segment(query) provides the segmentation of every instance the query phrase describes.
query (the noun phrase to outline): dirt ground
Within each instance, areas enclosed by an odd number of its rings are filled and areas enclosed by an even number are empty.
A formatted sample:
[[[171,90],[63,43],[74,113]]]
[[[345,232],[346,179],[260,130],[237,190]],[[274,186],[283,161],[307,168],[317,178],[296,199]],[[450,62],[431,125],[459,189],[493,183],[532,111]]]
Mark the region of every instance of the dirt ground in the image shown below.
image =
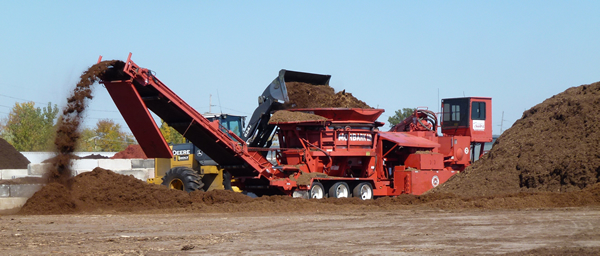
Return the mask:
[[[563,208],[555,209],[443,211],[437,210],[349,211],[275,214],[260,212],[210,213],[106,214],[94,215],[13,215],[0,217],[0,254],[5,255],[184,255],[191,254],[232,255],[242,254],[251,255],[382,255],[463,255],[486,254],[535,255],[598,255],[600,251],[600,208]]]

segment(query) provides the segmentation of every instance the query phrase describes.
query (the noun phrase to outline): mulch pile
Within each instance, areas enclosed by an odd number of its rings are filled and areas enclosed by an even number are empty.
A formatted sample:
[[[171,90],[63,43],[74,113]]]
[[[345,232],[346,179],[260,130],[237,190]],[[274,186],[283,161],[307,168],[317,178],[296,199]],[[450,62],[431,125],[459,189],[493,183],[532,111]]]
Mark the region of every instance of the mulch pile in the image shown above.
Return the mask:
[[[326,118],[318,115],[300,112],[295,112],[284,110],[279,110],[272,115],[270,121],[269,119],[269,123],[274,123],[272,124],[288,122],[307,121],[325,121],[328,119]]]
[[[524,112],[522,118],[517,121],[497,139],[491,151],[460,174],[454,176],[448,181],[437,188],[432,192],[442,192],[465,196],[488,195],[492,196],[512,193],[549,191],[554,192],[569,192],[576,191],[596,185],[600,180],[600,82],[574,87],[552,97]]]
[[[294,108],[363,108],[372,109],[366,103],[356,98],[350,93],[345,92],[345,90],[335,93],[335,89],[327,85],[317,85],[299,82],[286,82],[286,84],[289,100],[283,107],[287,109]]]
[[[345,90],[335,93],[335,89],[327,85],[318,85],[300,82],[286,82],[289,101],[283,105],[283,109],[323,108],[362,108],[371,109],[371,107],[364,102],[356,98],[350,93],[345,92]],[[273,114],[270,120],[270,123],[290,122],[299,121],[316,121],[325,120],[327,119],[317,115],[305,113],[287,111],[279,110]]]
[[[194,192],[190,194],[182,191],[169,189],[165,186],[146,183],[131,176],[121,175],[99,167],[90,172],[83,173],[72,178],[65,184],[55,182],[49,183],[31,197],[21,209],[20,214],[61,214],[106,211],[115,211],[126,212],[146,210],[187,207],[196,204],[204,205],[225,202],[238,203],[252,199],[248,196],[230,191],[206,192]]]
[[[136,158],[148,159],[140,145],[134,144],[136,145],[130,145],[124,150],[115,154],[115,155],[110,158],[112,159],[132,159]]]
[[[344,210],[366,211],[400,209],[443,209],[447,210],[458,209],[511,209],[557,207],[600,206],[600,184],[583,190],[569,193],[524,193],[494,197],[460,197],[449,194],[430,194],[418,196],[408,195],[380,198],[363,202],[359,198],[310,200],[296,199],[286,196],[266,196],[258,198],[252,198],[240,193],[223,190],[215,190],[208,192],[197,191],[190,193],[169,189],[164,186],[143,182],[131,176],[124,176],[99,167],[90,172],[83,173],[69,180],[68,184],[50,183],[34,194],[21,209],[19,214],[33,215],[48,214],[75,214],[88,213],[95,214],[119,212],[134,212],[159,213],[167,211],[183,212],[333,212]]]
[[[0,138],[0,169],[27,169],[29,163],[29,160],[18,151],[9,143],[5,139]]]
[[[109,157],[98,154],[92,154],[78,158],[81,159],[108,159]]]
[[[70,160],[85,159],[108,159],[109,157],[104,156],[97,154],[91,154],[86,156],[80,157],[76,155],[71,155],[69,156]],[[55,155],[57,156],[43,160],[42,163],[54,163],[58,161],[61,156],[59,155]]]

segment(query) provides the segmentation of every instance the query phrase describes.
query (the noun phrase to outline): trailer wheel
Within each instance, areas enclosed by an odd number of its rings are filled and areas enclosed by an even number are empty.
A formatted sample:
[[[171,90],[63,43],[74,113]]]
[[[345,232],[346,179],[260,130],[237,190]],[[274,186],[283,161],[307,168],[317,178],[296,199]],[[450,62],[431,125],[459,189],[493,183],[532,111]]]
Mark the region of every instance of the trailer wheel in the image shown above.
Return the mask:
[[[360,198],[362,200],[369,200],[373,199],[373,190],[371,184],[367,182],[362,182],[364,183],[359,183],[353,190],[353,196],[356,197]]]
[[[314,181],[316,182],[313,182],[310,189],[310,193],[309,198],[314,199],[323,199],[325,196],[324,188],[322,184],[320,182]]]
[[[348,198],[350,193],[349,190],[348,184],[345,182],[337,182],[330,188],[329,193],[330,197],[337,198]]]
[[[200,189],[204,186],[198,173],[191,169],[186,167],[174,167],[166,173],[162,180],[163,180],[162,185],[164,185],[171,189],[184,190],[182,191],[190,192],[195,191]]]

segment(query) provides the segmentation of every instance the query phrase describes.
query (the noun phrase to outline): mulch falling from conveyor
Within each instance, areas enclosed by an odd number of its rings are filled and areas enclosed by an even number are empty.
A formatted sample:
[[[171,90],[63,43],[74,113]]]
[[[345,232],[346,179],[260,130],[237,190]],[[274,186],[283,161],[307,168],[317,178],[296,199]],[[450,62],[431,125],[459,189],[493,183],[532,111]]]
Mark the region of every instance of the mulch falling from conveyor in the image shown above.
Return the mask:
[[[72,153],[75,151],[78,139],[80,138],[80,130],[79,128],[83,118],[83,114],[87,106],[87,101],[92,99],[92,85],[99,80],[102,75],[106,72],[109,67],[122,62],[113,60],[109,61],[103,61],[92,66],[81,75],[79,81],[69,97],[67,99],[67,104],[58,120],[58,125],[54,144],[57,156],[52,158],[50,171],[48,169],[49,179],[53,181],[66,185],[68,179],[72,177],[71,162],[75,157]]]

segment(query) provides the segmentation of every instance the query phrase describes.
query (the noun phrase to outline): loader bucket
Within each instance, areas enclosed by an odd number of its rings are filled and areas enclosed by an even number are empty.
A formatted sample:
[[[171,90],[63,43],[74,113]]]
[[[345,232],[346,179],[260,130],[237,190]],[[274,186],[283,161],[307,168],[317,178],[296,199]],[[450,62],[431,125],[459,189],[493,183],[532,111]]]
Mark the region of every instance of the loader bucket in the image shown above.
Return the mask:
[[[286,82],[300,82],[318,85],[328,85],[331,75],[325,75],[310,73],[301,72],[282,69],[279,73],[279,76],[266,88],[261,97],[265,99],[269,98],[274,99],[282,103],[289,101],[286,84]]]
[[[331,76],[293,71],[282,69],[277,77],[272,81],[259,98],[259,107],[256,108],[245,130],[241,137],[244,140],[252,140],[248,142],[250,147],[265,147],[268,139],[274,129],[274,125],[269,125],[270,116],[272,111],[279,109],[281,105],[289,101],[286,82],[301,82],[320,85],[327,85]]]
[[[324,75],[311,73],[307,73],[287,70],[281,70],[280,73],[280,77],[283,76],[285,82],[301,82],[318,85],[328,85],[331,75]]]

